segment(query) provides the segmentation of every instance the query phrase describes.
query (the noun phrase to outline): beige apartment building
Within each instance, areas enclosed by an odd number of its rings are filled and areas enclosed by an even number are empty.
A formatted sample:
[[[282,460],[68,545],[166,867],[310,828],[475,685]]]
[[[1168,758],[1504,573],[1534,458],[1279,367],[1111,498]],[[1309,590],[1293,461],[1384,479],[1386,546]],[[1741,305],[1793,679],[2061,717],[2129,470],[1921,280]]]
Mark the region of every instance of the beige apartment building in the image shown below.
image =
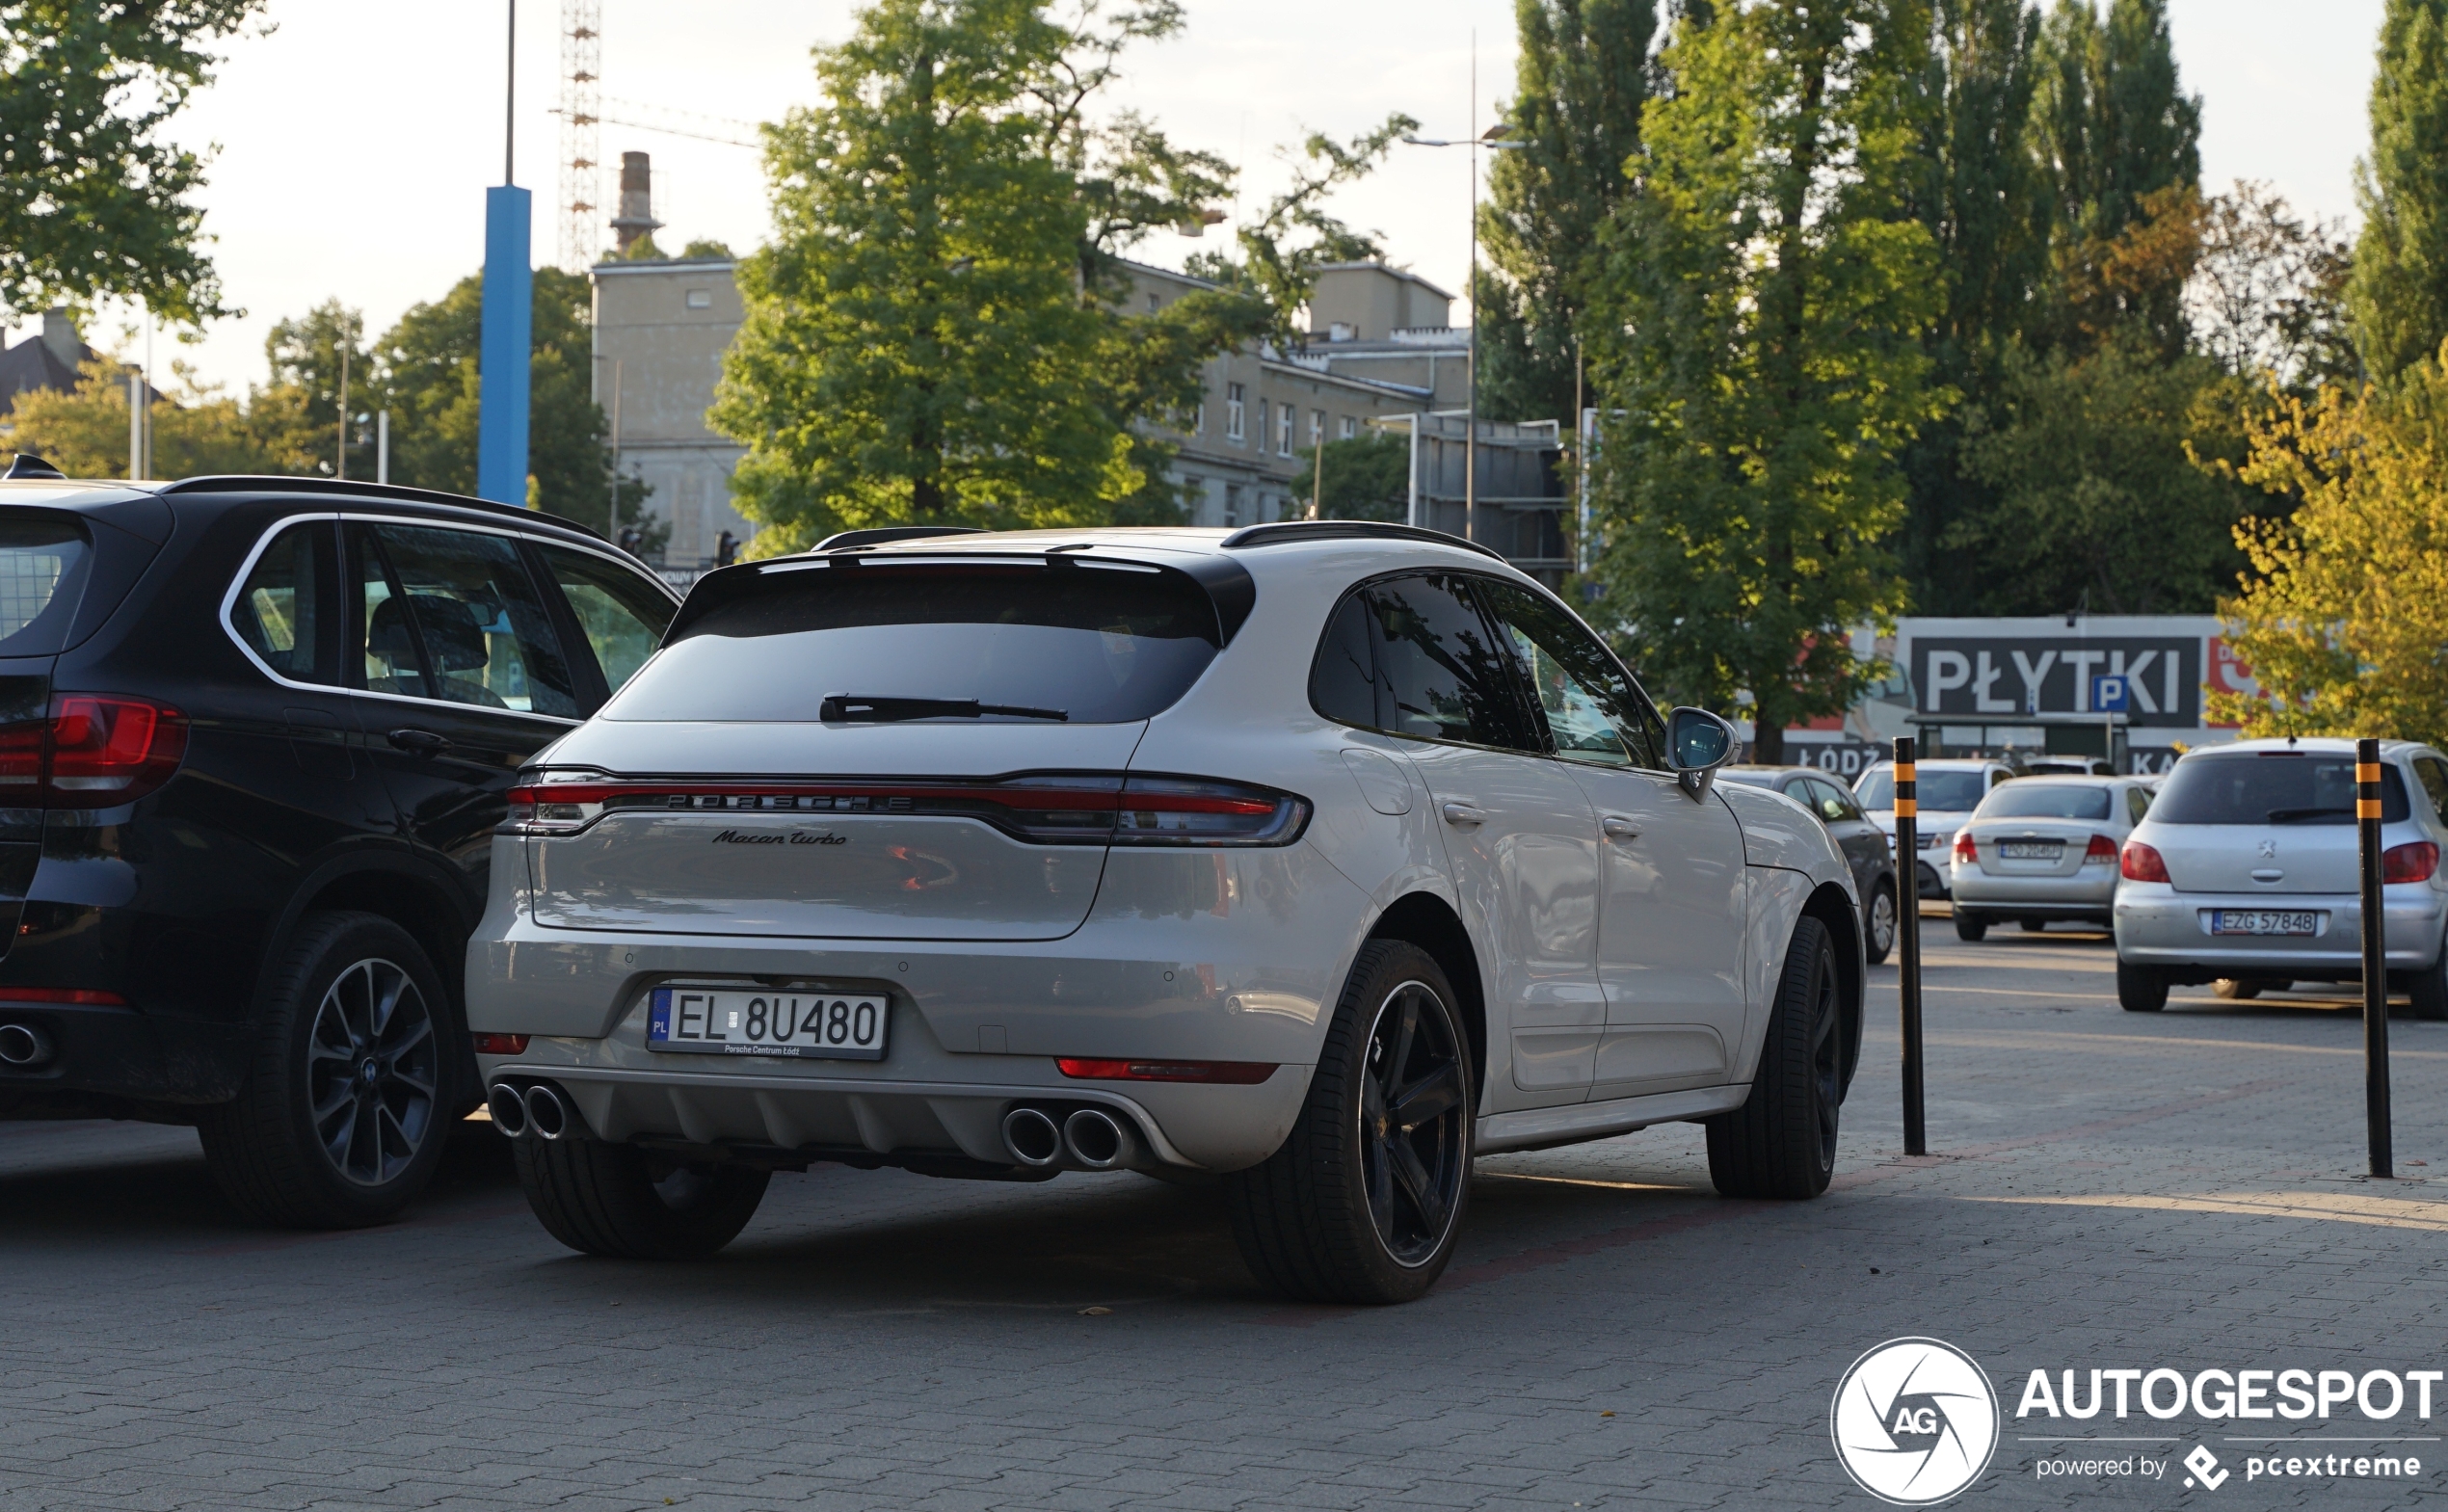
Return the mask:
[[[745,543],[755,528],[731,506],[730,477],[745,450],[705,425],[725,352],[744,319],[731,260],[673,260],[601,262],[591,270],[594,291],[594,394],[613,427],[616,467],[649,485],[646,512],[670,526],[662,564],[683,571],[712,565],[723,531]]]

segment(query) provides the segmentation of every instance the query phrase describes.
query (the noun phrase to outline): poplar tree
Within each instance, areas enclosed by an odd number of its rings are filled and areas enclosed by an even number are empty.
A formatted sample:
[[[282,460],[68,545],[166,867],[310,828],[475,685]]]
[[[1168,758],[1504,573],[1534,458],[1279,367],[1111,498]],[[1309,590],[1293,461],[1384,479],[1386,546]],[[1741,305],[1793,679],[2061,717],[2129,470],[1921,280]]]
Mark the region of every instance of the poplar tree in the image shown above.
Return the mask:
[[[1492,154],[1487,203],[1479,209],[1481,249],[1494,274],[1481,274],[1479,401],[1484,413],[1506,420],[1562,419],[1572,432],[1578,332],[1588,302],[1599,229],[1632,187],[1627,166],[1639,147],[1640,117],[1650,93],[1650,48],[1656,32],[1656,0],[1516,0],[1518,39],[1517,95],[1504,114],[1511,139],[1524,146]]]
[[[2352,329],[2365,369],[2374,378],[2392,379],[2416,362],[2436,358],[2448,332],[2448,0],[2388,0],[2382,23],[2377,70],[2370,100],[2371,150],[2358,167],[2357,197],[2364,220],[2347,293]]]
[[[1890,542],[1904,514],[1900,452],[1944,407],[1920,343],[1942,305],[1929,228],[1909,212],[1920,138],[1915,91],[1928,64],[1931,14],[1918,0],[1767,0],[1684,16],[1662,62],[1671,89],[1648,111],[1636,193],[1611,226],[1606,286],[1589,330],[1608,332],[1598,404],[1624,411],[1604,428],[1594,479],[1605,542],[1595,573],[1635,661],[1663,692],[1722,707],[1746,689],[1756,700],[1758,760],[1782,760],[1786,726],[1849,706],[1876,669],[1852,657],[1847,633],[1863,621],[1888,622],[1904,604]]]

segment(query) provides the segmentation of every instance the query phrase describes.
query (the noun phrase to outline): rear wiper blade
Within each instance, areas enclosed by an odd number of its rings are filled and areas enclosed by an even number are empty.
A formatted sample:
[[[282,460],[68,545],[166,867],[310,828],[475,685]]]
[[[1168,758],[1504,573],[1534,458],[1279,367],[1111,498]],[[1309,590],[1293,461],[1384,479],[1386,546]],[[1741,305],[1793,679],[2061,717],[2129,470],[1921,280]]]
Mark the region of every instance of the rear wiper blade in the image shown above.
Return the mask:
[[[1020,705],[990,704],[975,700],[846,695],[828,695],[820,704],[819,717],[822,722],[892,722],[943,717],[972,718],[998,716],[1067,721],[1067,710]]]
[[[2330,816],[2354,817],[2355,810],[2351,806],[2343,807],[2313,807],[2278,809],[2268,810],[2265,816],[2267,823],[2285,823],[2301,819]]]

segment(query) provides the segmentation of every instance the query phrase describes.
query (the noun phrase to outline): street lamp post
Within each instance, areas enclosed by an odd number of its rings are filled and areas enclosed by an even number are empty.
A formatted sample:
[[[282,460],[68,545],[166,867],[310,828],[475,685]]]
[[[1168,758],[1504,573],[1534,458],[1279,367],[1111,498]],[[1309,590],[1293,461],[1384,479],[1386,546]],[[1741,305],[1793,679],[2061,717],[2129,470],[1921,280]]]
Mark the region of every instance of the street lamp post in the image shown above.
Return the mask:
[[[1476,542],[1479,536],[1476,503],[1477,376],[1478,334],[1477,203],[1478,189],[1478,150],[1520,150],[1530,144],[1510,139],[1510,126],[1501,121],[1481,136],[1449,140],[1404,137],[1405,144],[1432,147],[1466,146],[1471,149],[1468,203],[1470,231],[1468,294],[1471,309],[1466,363],[1467,385],[1465,464],[1465,537]],[[1477,124],[1476,49],[1474,45],[1471,98],[1471,124]]]

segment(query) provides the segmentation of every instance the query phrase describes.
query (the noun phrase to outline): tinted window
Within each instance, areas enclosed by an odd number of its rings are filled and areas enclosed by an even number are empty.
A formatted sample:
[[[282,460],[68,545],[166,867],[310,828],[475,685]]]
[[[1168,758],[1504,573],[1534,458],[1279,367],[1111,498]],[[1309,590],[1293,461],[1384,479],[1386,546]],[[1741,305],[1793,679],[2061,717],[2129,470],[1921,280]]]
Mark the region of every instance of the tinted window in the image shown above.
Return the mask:
[[[1984,773],[1980,771],[1931,770],[1924,763],[1917,766],[1918,807],[1924,812],[1969,812],[1981,803],[1987,785]]]
[[[62,649],[90,564],[91,546],[81,526],[71,519],[38,510],[0,510],[0,656],[49,655]]]
[[[2352,825],[2355,821],[2355,763],[2351,754],[2275,754],[2187,758],[2179,762],[2152,805],[2152,818],[2166,824],[2305,825]],[[2396,765],[2382,763],[2382,820],[2395,823],[2408,817],[2408,798]]]
[[[1881,767],[1865,773],[1859,781],[1855,789],[1856,799],[1864,809],[1884,810],[1893,809],[1893,792],[1894,784],[1892,768]]]
[[[1510,636],[1557,755],[1570,759],[1663,769],[1650,728],[1655,716],[1595,637],[1554,602],[1510,583],[1490,579],[1479,584]]]
[[[1369,637],[1370,620],[1368,607],[1358,594],[1348,597],[1339,607],[1330,621],[1311,673],[1310,693],[1313,707],[1332,721],[1362,728],[1376,727],[1377,692],[1372,652]]]
[[[323,565],[328,562],[333,532],[329,520],[302,522],[283,530],[259,555],[230,607],[230,623],[254,655],[279,676],[301,683],[332,680],[318,665],[319,633],[322,619]]]
[[[1177,702],[1219,651],[1216,612],[1204,588],[1172,569],[1081,562],[950,563],[940,560],[776,567],[718,585],[722,598],[693,612],[673,641],[606,705],[604,717],[623,720],[816,721],[826,698],[948,702],[1057,712],[1072,723],[1115,723],[1147,719]],[[945,710],[933,718],[1027,718]]]
[[[2412,763],[2418,779],[2431,801],[2435,812],[2448,818],[2448,763],[2435,756],[2418,756]]]
[[[669,597],[633,571],[587,552],[546,545],[540,547],[599,665],[609,691],[619,691],[654,651],[677,608]]]
[[[1404,736],[1534,749],[1538,744],[1523,727],[1515,704],[1509,656],[1471,596],[1467,578],[1436,572],[1372,584],[1363,595],[1370,612],[1372,649],[1379,676],[1376,728]]]
[[[2025,782],[1996,788],[1976,812],[1980,818],[2050,818],[2075,820],[2106,820],[2111,814],[2111,791],[2108,787]]]
[[[2150,797],[2145,789],[2135,787],[2126,790],[2126,802],[2131,822],[2139,825],[2146,815],[2150,806]]]
[[[572,718],[579,715],[571,677],[536,586],[511,538],[434,527],[386,524],[351,527],[361,558],[367,686],[377,691],[408,692],[459,703]],[[379,553],[364,550],[367,534],[380,543]]]

